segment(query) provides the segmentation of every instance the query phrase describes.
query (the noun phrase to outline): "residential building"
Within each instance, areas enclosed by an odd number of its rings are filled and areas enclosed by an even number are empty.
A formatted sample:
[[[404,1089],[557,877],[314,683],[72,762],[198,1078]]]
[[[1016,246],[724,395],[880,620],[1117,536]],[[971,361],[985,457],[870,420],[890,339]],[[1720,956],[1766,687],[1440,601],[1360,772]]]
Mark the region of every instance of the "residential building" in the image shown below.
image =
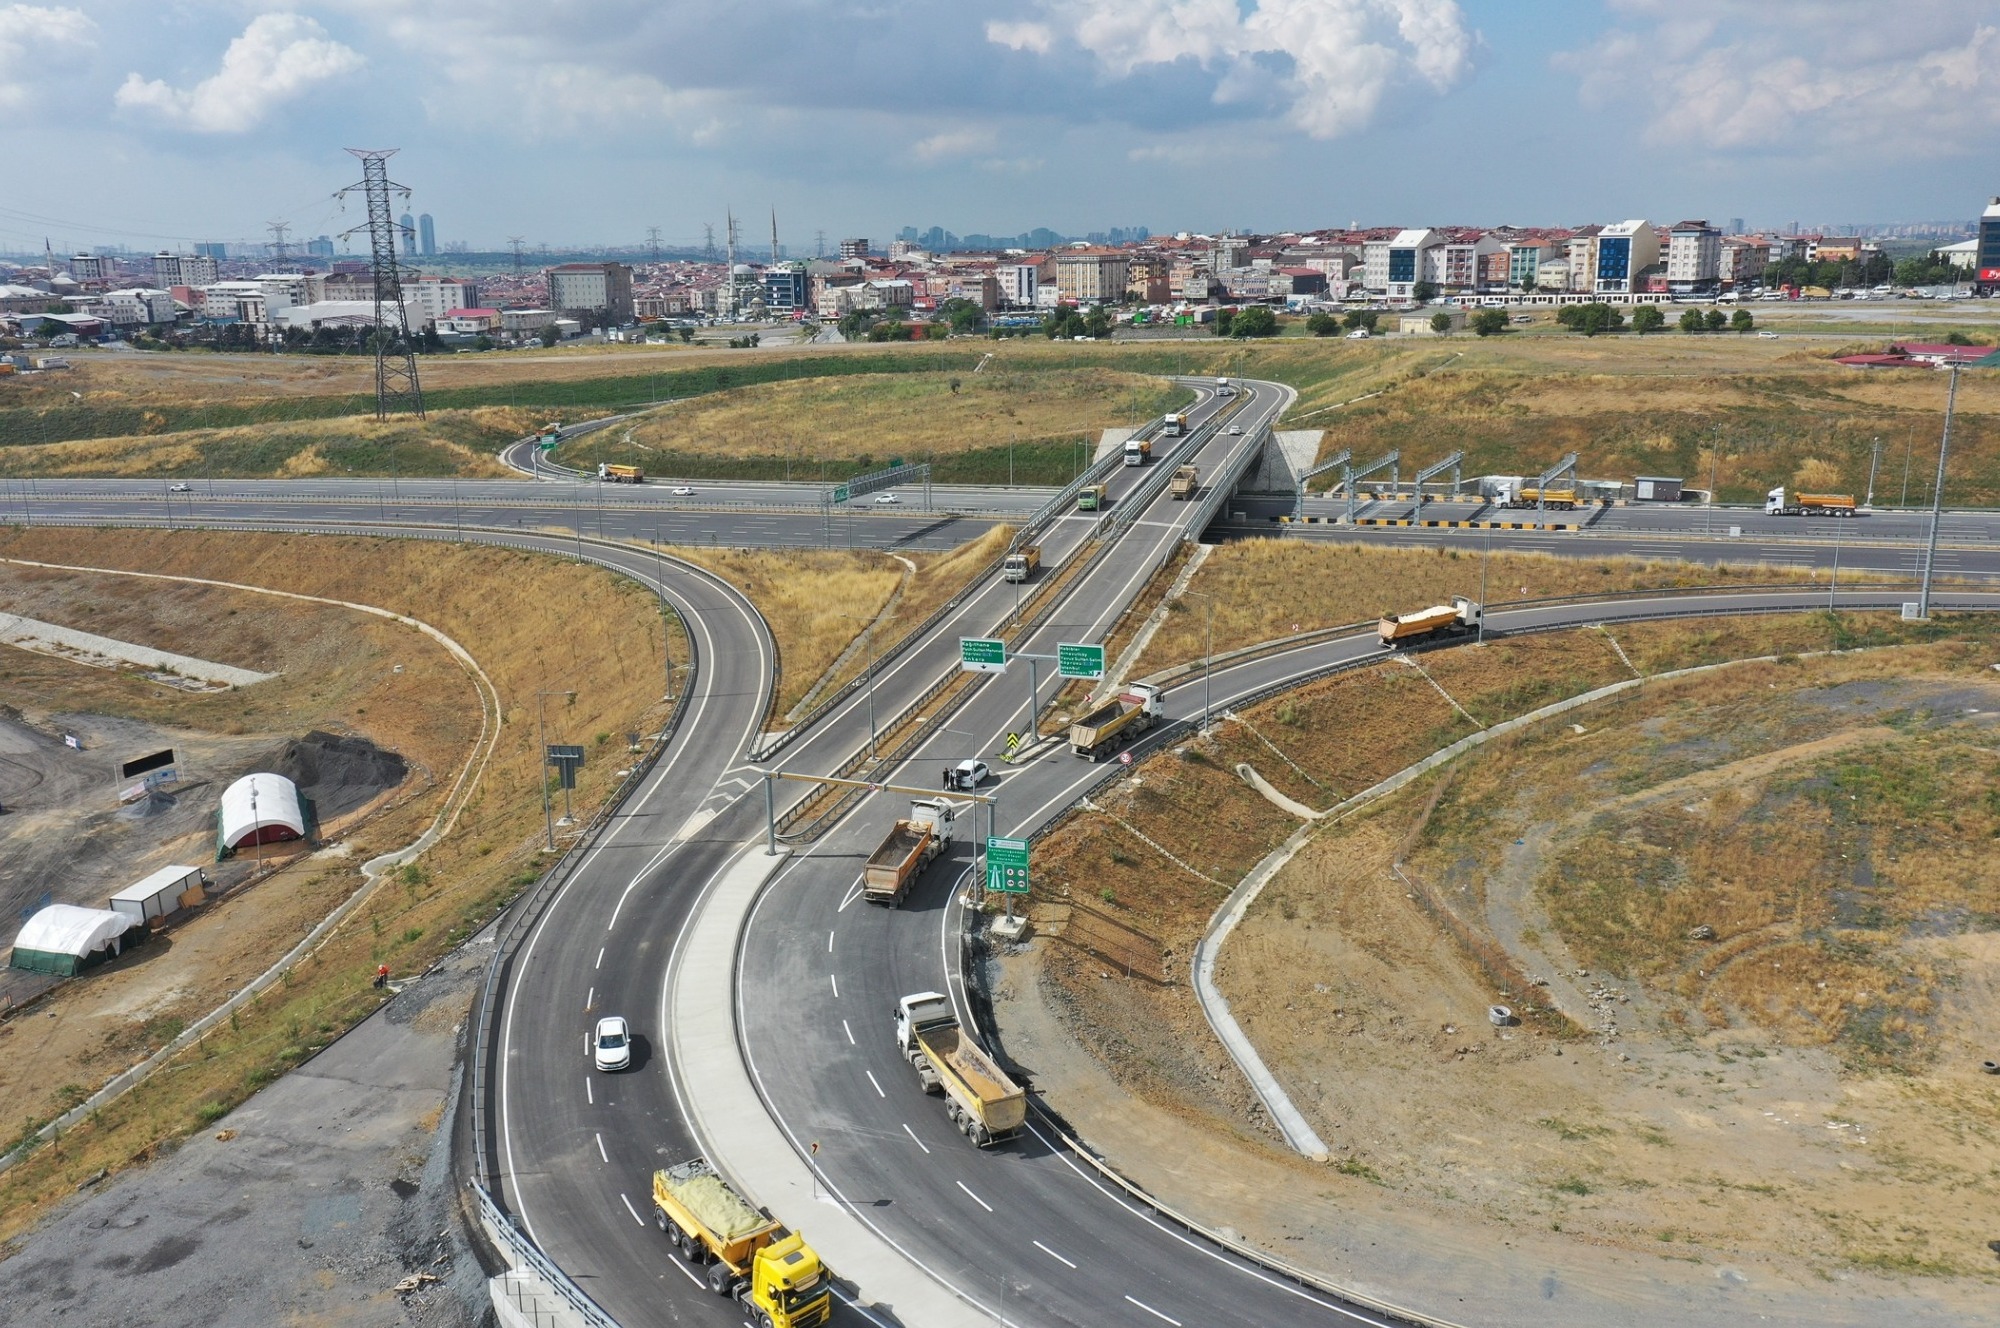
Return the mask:
[[[1000,298],[1005,305],[1021,308],[1033,308],[1036,304],[1039,284],[1040,266],[1034,263],[1001,264],[995,272]]]
[[[94,301],[92,312],[113,326],[148,326],[173,323],[178,315],[175,303],[168,291],[149,288],[129,288],[110,292]]]
[[[1604,227],[1593,224],[1580,228],[1568,238],[1566,249],[1566,259],[1569,282],[1567,289],[1573,293],[1586,293],[1594,290],[1598,253],[1598,239]]]
[[[436,247],[434,221],[431,215],[426,213],[418,217],[418,248],[420,255],[433,256],[437,251]]]
[[[1000,305],[1000,289],[998,279],[990,272],[964,272],[949,276],[948,297],[969,300],[986,312],[991,312]]]
[[[335,252],[334,242],[330,236],[322,235],[305,241],[305,252],[308,257],[323,258],[331,260]]]
[[[1739,239],[1730,239],[1720,242],[1718,259],[1718,279],[1726,287],[1736,287],[1760,281],[1769,259],[1769,245],[1760,241]]]
[[[216,259],[208,255],[176,255],[166,251],[161,251],[152,258],[154,285],[163,288],[178,286],[204,286],[219,279]]]
[[[1475,290],[1480,280],[1481,262],[1485,255],[1500,252],[1503,247],[1496,237],[1476,231],[1463,231],[1451,234],[1432,252],[1427,277],[1445,291],[1464,292]]]
[[[417,237],[415,222],[411,214],[407,212],[400,215],[398,224],[400,235],[402,252],[406,256],[414,255],[416,251]]]
[[[929,261],[930,255],[917,242],[899,239],[890,242],[888,249],[888,260],[893,263]]]
[[[563,264],[547,270],[549,302],[559,314],[583,312],[602,314],[604,323],[617,325],[631,322],[634,317],[632,269],[621,262]]]
[[[844,238],[839,243],[839,258],[844,259],[866,259],[870,252],[870,242],[866,237]]]
[[[1973,266],[1976,281],[1983,290],[2000,284],[2000,196],[1994,196],[1983,212],[1978,225],[1976,254]]]
[[[554,325],[557,320],[556,312],[548,309],[506,309],[501,311],[501,327],[506,334],[525,335],[537,333],[544,328]]]
[[[194,247],[194,252],[197,256],[209,258],[219,264],[227,258],[226,244],[221,242],[197,242]]]
[[[1219,274],[1247,265],[1250,242],[1247,238],[1225,235],[1211,241],[1208,254],[1208,266],[1211,273]]]
[[[1507,262],[1507,285],[1516,290],[1536,289],[1542,286],[1541,270],[1544,264],[1555,262],[1566,255],[1566,245],[1544,238],[1517,239],[1506,246]]]
[[[70,260],[69,268],[71,276],[82,286],[101,286],[116,278],[117,267],[116,260],[110,257],[76,253]]]
[[[1213,276],[1203,260],[1186,253],[1175,255],[1170,268],[1169,293],[1173,300],[1194,303],[1202,303],[1213,299],[1216,287]]]
[[[255,281],[212,282],[201,290],[198,314],[205,321],[215,323],[236,323],[260,325],[269,321],[265,290]]]
[[[1719,289],[1722,242],[1721,231],[1704,220],[1684,220],[1669,228],[1666,262],[1666,288],[1669,293],[1679,295],[1712,293]]]
[[[1172,273],[1173,262],[1164,253],[1134,254],[1127,268],[1126,296],[1137,303],[1153,305],[1169,303],[1173,298]]]
[[[1535,290],[1561,293],[1573,290],[1570,262],[1565,256],[1541,261],[1536,265]]]
[[[1822,237],[1812,246],[1812,260],[1818,262],[1860,262],[1866,250],[1872,250],[1874,246],[1858,237]]]
[[[264,295],[267,314],[274,316],[280,311],[295,305],[309,305],[325,299],[325,277],[320,274],[291,273],[265,274],[254,279],[254,283]]]
[[[1274,293],[1271,268],[1262,266],[1235,267],[1222,273],[1221,279],[1230,300],[1260,302],[1270,299]]]
[[[1659,260],[1659,243],[1657,234],[1649,222],[1642,220],[1629,220],[1604,227],[1597,237],[1597,260],[1595,290],[1598,294],[1628,294],[1645,290],[1644,274]]]
[[[1130,256],[1120,251],[1087,250],[1063,251],[1056,255],[1056,286],[1062,297],[1080,304],[1118,303],[1124,298],[1129,272]]]
[[[434,327],[440,336],[476,336],[500,330],[503,321],[501,311],[492,309],[460,307],[436,319]]]
[[[683,315],[690,311],[689,291],[682,289],[672,289],[663,293],[635,298],[635,315],[642,320],[654,320]]]
[[[425,276],[403,283],[405,305],[410,311],[411,330],[418,330],[457,310],[473,307],[479,303],[476,283],[469,279],[432,276]]]

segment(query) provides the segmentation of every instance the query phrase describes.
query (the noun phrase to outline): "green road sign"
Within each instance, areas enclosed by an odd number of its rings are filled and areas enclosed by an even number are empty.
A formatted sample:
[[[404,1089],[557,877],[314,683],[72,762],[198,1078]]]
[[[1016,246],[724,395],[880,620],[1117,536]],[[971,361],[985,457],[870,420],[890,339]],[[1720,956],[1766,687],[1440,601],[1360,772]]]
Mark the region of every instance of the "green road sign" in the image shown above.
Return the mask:
[[[847,502],[851,495],[850,486],[844,484],[835,487],[833,491],[832,503],[837,505]]]
[[[1101,679],[1105,673],[1105,653],[1103,645],[1059,643],[1057,648],[1058,668],[1059,676],[1064,678],[1095,680]]]
[[[1005,673],[1007,664],[1005,642],[998,639],[974,638],[961,638],[961,666],[963,671],[994,673]]]
[[[986,860],[987,864],[986,889],[990,892],[1006,894],[1027,894],[1029,890],[1029,842],[1022,839],[989,837],[986,843]]]

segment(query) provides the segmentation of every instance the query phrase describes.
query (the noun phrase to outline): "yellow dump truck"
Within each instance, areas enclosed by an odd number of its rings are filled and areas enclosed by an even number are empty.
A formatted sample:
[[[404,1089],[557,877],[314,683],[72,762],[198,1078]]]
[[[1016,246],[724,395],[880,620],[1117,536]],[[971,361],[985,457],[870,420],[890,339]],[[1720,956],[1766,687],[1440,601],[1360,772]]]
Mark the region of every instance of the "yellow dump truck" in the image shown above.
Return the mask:
[[[1135,683],[1129,685],[1119,694],[1075,720],[1069,729],[1069,740],[1073,754],[1098,762],[1115,747],[1147,731],[1164,712],[1159,689],[1153,685]]]
[[[655,1221],[691,1264],[706,1267],[706,1282],[715,1293],[737,1300],[751,1319],[770,1328],[815,1328],[831,1318],[831,1284],[817,1252],[798,1234],[787,1230],[767,1212],[752,1208],[717,1173],[705,1159],[699,1157],[652,1173]]]
[[[1785,488],[1779,486],[1768,493],[1764,509],[1765,514],[1793,516],[1824,516],[1851,517],[1857,514],[1857,505],[1853,496],[1846,494],[1823,494],[1801,493],[1790,496]]]
[[[898,820],[864,866],[863,895],[864,901],[898,907],[911,884],[951,841],[956,807],[949,799],[913,799],[909,818]]]
[[[1077,511],[1102,511],[1107,505],[1107,486],[1100,483],[1086,486],[1078,491],[1077,502]]]
[[[1008,582],[1028,582],[1040,565],[1040,546],[1027,546],[1007,555],[1003,564],[1003,579]]]
[[[925,1092],[945,1095],[947,1113],[953,1124],[978,1147],[987,1147],[1018,1132],[1026,1120],[1026,1091],[964,1033],[946,996],[933,991],[903,996],[896,1008],[896,1036],[898,1048],[917,1072]]]
[[[1548,510],[1573,510],[1579,504],[1579,494],[1573,489],[1540,488],[1532,485],[1519,486],[1508,482],[1502,484],[1496,500],[1499,506],[1507,508],[1542,508]]]
[[[598,477],[609,482],[639,484],[644,483],[644,474],[642,468],[635,465],[612,463],[600,463],[598,467]]]
[[[1194,464],[1184,464],[1176,470],[1170,482],[1170,490],[1173,500],[1185,500],[1191,498],[1196,492],[1199,486],[1198,469]]]
[[[1481,621],[1482,605],[1461,596],[1453,596],[1451,603],[1402,614],[1384,614],[1378,625],[1378,635],[1383,648],[1393,650],[1439,637],[1457,636],[1476,629]]]

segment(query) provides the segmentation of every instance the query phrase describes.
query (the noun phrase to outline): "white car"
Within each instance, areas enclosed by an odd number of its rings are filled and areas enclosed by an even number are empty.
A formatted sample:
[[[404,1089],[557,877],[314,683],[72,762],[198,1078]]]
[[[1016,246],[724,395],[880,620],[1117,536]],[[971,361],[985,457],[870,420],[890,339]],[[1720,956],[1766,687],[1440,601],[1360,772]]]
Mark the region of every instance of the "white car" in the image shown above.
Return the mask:
[[[1757,333],[1760,338],[1771,339],[1775,339],[1779,336],[1775,331],[1764,330]]]
[[[874,499],[875,504],[880,505],[895,505],[900,504],[901,500],[895,493],[885,493],[878,496]]]
[[[631,1038],[627,1021],[621,1016],[607,1016],[599,1020],[589,1041],[592,1058],[596,1069],[603,1072],[615,1072],[629,1068],[631,1061]]]
[[[1346,339],[1369,339],[1371,335],[1367,328],[1356,328],[1346,334]]]
[[[1227,431],[1231,435],[1241,435],[1243,430],[1240,424],[1232,424]]]
[[[978,789],[990,776],[990,768],[985,762],[968,758],[945,770],[944,781],[946,789],[962,791],[973,791]]]
[[[191,492],[191,485],[185,482],[178,482],[168,485],[169,492],[180,493]]]
[[[671,491],[674,496],[694,496],[697,492],[692,486],[684,485],[680,485],[674,487]]]

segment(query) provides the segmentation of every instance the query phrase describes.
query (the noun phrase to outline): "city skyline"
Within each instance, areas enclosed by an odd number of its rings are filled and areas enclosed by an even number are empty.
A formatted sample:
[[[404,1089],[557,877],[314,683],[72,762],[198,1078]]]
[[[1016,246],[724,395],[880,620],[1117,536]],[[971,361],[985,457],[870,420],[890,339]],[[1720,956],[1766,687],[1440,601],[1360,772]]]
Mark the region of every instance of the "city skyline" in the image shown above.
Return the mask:
[[[1909,3],[1885,33],[1858,0],[1770,8],[1727,0],[1576,0],[1550,7],[1444,0],[1214,0],[1015,0],[976,7],[772,4],[755,16],[606,0],[586,24],[523,1],[477,8],[364,0],[265,11],[222,2],[160,9],[126,0],[0,7],[0,105],[22,133],[8,201],[0,205],[0,250],[117,243],[134,250],[260,240],[275,216],[297,237],[337,235],[360,219],[333,202],[351,145],[391,144],[413,213],[438,216],[437,240],[495,252],[514,234],[564,250],[638,245],[657,226],[667,248],[691,248],[730,205],[753,218],[774,206],[788,253],[812,255],[817,232],[892,237],[908,226],[997,235],[1144,226],[1157,233],[1423,223],[1557,225],[1630,216],[1742,217],[1759,230],[1874,216],[1880,225],[1956,218],[1992,190],[1980,142],[2000,121],[2000,3]],[[744,241],[768,252],[768,237],[751,223]]]

